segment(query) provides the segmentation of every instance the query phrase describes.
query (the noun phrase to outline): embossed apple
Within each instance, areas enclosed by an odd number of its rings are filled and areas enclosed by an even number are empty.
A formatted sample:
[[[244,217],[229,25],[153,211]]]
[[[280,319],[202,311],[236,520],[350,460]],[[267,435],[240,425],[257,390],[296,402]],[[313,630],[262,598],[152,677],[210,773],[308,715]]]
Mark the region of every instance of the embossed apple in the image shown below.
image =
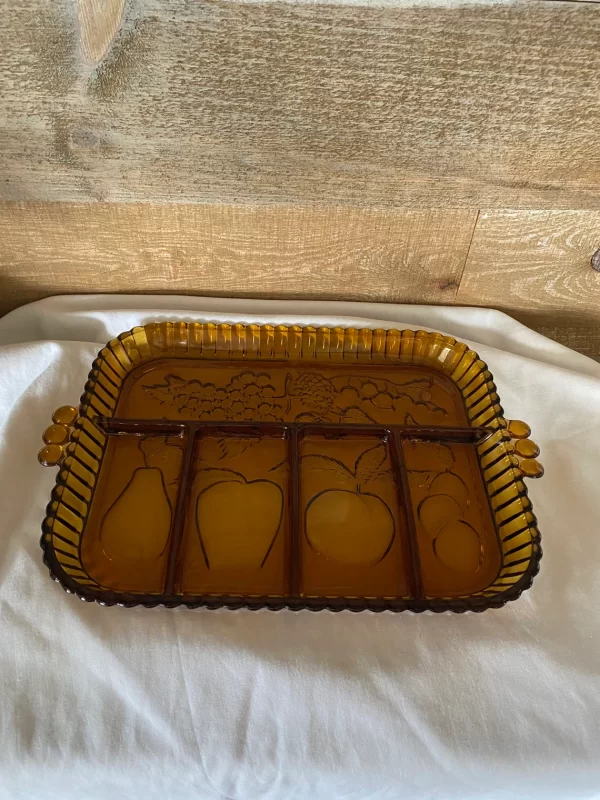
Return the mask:
[[[311,546],[319,553],[327,558],[344,564],[358,566],[371,566],[382,560],[391,546],[394,534],[394,521],[391,511],[379,497],[373,494],[340,489],[326,489],[315,496],[306,508],[305,526],[306,536]]]
[[[207,565],[212,570],[237,569],[260,569],[265,563],[280,527],[283,510],[283,491],[275,482],[264,480],[246,481],[241,475],[235,479],[230,478],[214,483],[199,493],[196,504],[196,518],[198,533]]]
[[[393,513],[382,498],[370,491],[365,491],[365,485],[382,479],[390,481],[387,466],[387,455],[385,445],[379,444],[364,451],[357,459],[353,470],[338,459],[323,455],[307,455],[302,458],[303,469],[323,471],[324,477],[327,473],[338,485],[327,488],[314,495],[308,503],[305,512],[304,528],[307,541],[314,550],[324,557],[342,564],[357,566],[373,566],[385,557],[392,545],[395,532],[395,525]]]

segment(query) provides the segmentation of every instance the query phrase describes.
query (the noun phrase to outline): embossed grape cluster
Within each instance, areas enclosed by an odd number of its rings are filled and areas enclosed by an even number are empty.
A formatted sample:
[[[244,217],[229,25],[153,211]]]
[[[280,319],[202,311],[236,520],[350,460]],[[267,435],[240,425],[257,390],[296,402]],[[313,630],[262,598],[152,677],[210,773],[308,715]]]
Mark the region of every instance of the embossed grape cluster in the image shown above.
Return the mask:
[[[278,421],[282,419],[283,411],[283,404],[277,401],[275,388],[270,382],[270,376],[265,373],[256,373],[251,370],[246,370],[232,378],[225,387],[218,387],[212,383],[203,383],[197,380],[186,381],[176,376],[166,376],[165,384],[148,388],[157,400],[173,403],[182,415],[202,419],[237,421]]]

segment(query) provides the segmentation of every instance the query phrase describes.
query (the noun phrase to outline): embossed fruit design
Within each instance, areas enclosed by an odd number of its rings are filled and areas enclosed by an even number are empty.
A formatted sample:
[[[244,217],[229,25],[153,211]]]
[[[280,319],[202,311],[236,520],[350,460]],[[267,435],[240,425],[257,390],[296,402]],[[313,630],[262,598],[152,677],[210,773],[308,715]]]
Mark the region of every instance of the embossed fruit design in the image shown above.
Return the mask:
[[[407,424],[415,424],[422,408],[427,412],[421,422],[427,422],[433,414],[447,416],[448,411],[435,403],[432,398],[433,378],[421,377],[399,382],[392,381],[386,378],[357,374],[333,374],[329,377],[320,370],[301,369],[287,372],[283,388],[271,373],[246,369],[229,377],[227,384],[219,385],[172,373],[166,374],[160,383],[142,385],[143,391],[161,406],[169,407],[185,418],[242,421],[280,421],[290,417],[298,421],[337,421],[353,423],[392,421]]]
[[[161,471],[156,468],[143,467],[135,470],[128,484],[105,515],[101,528],[100,535],[101,544],[105,554],[110,560],[133,559],[147,559],[159,557],[165,549],[168,539],[171,520],[171,509]]]
[[[431,538],[433,550],[437,559],[447,567],[458,572],[471,573],[476,572],[481,565],[483,555],[482,544],[479,534],[464,518],[467,505],[457,491],[457,495],[452,496],[440,493],[430,494],[419,504],[417,515],[425,530]],[[431,492],[439,488],[434,480],[431,487]],[[458,480],[451,485],[455,488],[459,486]],[[455,477],[450,473],[446,473],[449,479]]]
[[[410,475],[419,479],[416,483],[417,491],[425,489],[426,493],[417,508],[417,516],[427,537],[436,559],[445,567],[456,572],[468,574],[477,572],[483,562],[483,548],[481,538],[473,526],[465,519],[470,505],[469,494],[465,481],[455,472],[455,457],[451,449],[446,445],[420,444],[421,469],[413,469]],[[447,464],[447,469],[441,472],[437,472],[427,469],[428,461],[434,452],[438,461]],[[415,453],[411,457],[411,461],[415,463]]]
[[[268,480],[247,481],[240,473],[225,469],[205,471],[223,474],[223,479],[213,483],[199,493],[196,504],[196,519],[198,532],[207,567],[212,570],[235,569],[260,569],[265,563],[280,528],[283,510],[283,490],[275,483]]]
[[[286,377],[285,388],[286,395],[300,399],[304,407],[309,410],[303,412],[298,419],[330,419],[332,408],[338,394],[338,390],[332,381],[320,373],[313,371],[302,371],[295,374],[289,372]]]
[[[322,470],[334,475],[336,483],[346,483],[348,488],[327,488],[315,495],[307,505],[305,513],[305,535],[310,546],[321,555],[339,563],[355,566],[372,566],[381,561],[387,554],[392,545],[395,533],[395,524],[392,512],[383,500],[373,492],[365,491],[365,485],[390,475],[385,466],[387,458],[385,446],[380,444],[363,452],[357,460],[353,471],[337,459],[322,455],[307,455],[302,458],[303,469]]]
[[[209,382],[205,383],[196,379],[187,380],[176,374],[166,374],[162,383],[143,386],[144,391],[161,405],[172,406],[183,416],[199,419],[246,421],[276,421],[282,419],[284,404],[276,396],[276,390],[269,373],[257,372],[248,369],[232,376],[226,385],[219,387]]]
[[[163,437],[140,438],[138,446],[144,461],[144,466],[135,469],[128,483],[104,516],[100,531],[100,540],[105,555],[112,560],[145,560],[159,558],[165,550],[169,537],[172,514],[167,485],[176,482],[180,471],[182,450],[180,446],[173,445]]]
[[[469,523],[462,519],[454,519],[444,524],[436,536],[433,543],[434,552],[439,560],[447,566],[459,572],[473,573],[479,569],[482,559],[482,544],[477,532]]]
[[[389,549],[394,535],[394,519],[387,505],[377,495],[337,489],[329,489],[322,492],[313,498],[306,511],[306,535],[310,544],[317,552],[337,562],[356,566],[365,565],[373,565],[381,561]]]
[[[447,411],[432,401],[431,389],[434,381],[430,378],[419,378],[397,383],[384,378],[361,375],[339,375],[328,378],[319,372],[309,371],[300,371],[286,375],[285,393],[291,397],[300,399],[305,410],[297,417],[297,421],[332,420],[355,423],[380,421],[391,419],[408,424],[415,423],[414,415],[420,407],[426,408],[429,416],[433,414],[447,415]]]

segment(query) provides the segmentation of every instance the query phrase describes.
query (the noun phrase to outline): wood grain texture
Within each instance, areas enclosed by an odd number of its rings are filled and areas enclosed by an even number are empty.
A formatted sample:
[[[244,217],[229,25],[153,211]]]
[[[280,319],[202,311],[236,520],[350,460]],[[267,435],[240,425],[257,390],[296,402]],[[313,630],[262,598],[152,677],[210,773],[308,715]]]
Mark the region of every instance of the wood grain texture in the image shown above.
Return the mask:
[[[259,204],[353,204],[360,207],[600,208],[600,47],[600,5],[587,3],[521,2],[460,7],[387,7],[174,0],[131,0],[112,44],[104,51],[118,14],[97,17],[98,38],[79,24],[76,4],[69,0],[0,0],[0,198],[17,200],[225,202]],[[102,8],[98,0],[88,0],[88,8]],[[91,68],[89,56],[102,59]]]
[[[79,29],[83,58],[92,65],[97,65],[106,55],[121,25],[125,6],[125,0],[77,0],[77,9],[79,21]]]
[[[600,246],[600,211],[506,211],[485,211],[480,214],[456,300],[458,304],[492,306],[507,311],[525,323],[590,355],[600,356],[600,274],[591,268],[591,257]]]
[[[157,292],[259,297],[340,299],[397,302],[452,303],[460,280],[477,214],[468,210],[400,210],[392,211],[298,208],[251,208],[236,206],[121,204],[0,203],[0,228],[3,242],[0,251],[0,314],[31,300],[54,294],[108,292],[134,293]]]

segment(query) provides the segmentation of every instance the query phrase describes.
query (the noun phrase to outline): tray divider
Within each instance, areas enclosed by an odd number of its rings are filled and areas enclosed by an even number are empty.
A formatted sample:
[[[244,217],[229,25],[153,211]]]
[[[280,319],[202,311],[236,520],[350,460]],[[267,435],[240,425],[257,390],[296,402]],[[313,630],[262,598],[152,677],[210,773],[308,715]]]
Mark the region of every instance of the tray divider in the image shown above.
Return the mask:
[[[191,486],[191,478],[194,452],[197,444],[202,434],[201,427],[188,423],[186,443],[183,457],[175,508],[172,520],[169,538],[169,555],[164,590],[165,596],[172,596],[177,591],[178,575],[180,563],[180,554],[183,538],[187,504]]]
[[[299,441],[299,431],[297,426],[291,426],[288,430],[289,490],[289,548],[287,561],[289,590],[292,597],[299,597],[301,590],[302,568],[300,498],[300,464]]]
[[[410,563],[409,583],[411,588],[411,594],[413,598],[421,601],[424,597],[418,543],[416,528],[407,470],[403,451],[401,431],[391,427],[389,437],[391,458],[394,471],[397,481],[398,501],[400,512],[404,514],[406,522],[408,554]]]

